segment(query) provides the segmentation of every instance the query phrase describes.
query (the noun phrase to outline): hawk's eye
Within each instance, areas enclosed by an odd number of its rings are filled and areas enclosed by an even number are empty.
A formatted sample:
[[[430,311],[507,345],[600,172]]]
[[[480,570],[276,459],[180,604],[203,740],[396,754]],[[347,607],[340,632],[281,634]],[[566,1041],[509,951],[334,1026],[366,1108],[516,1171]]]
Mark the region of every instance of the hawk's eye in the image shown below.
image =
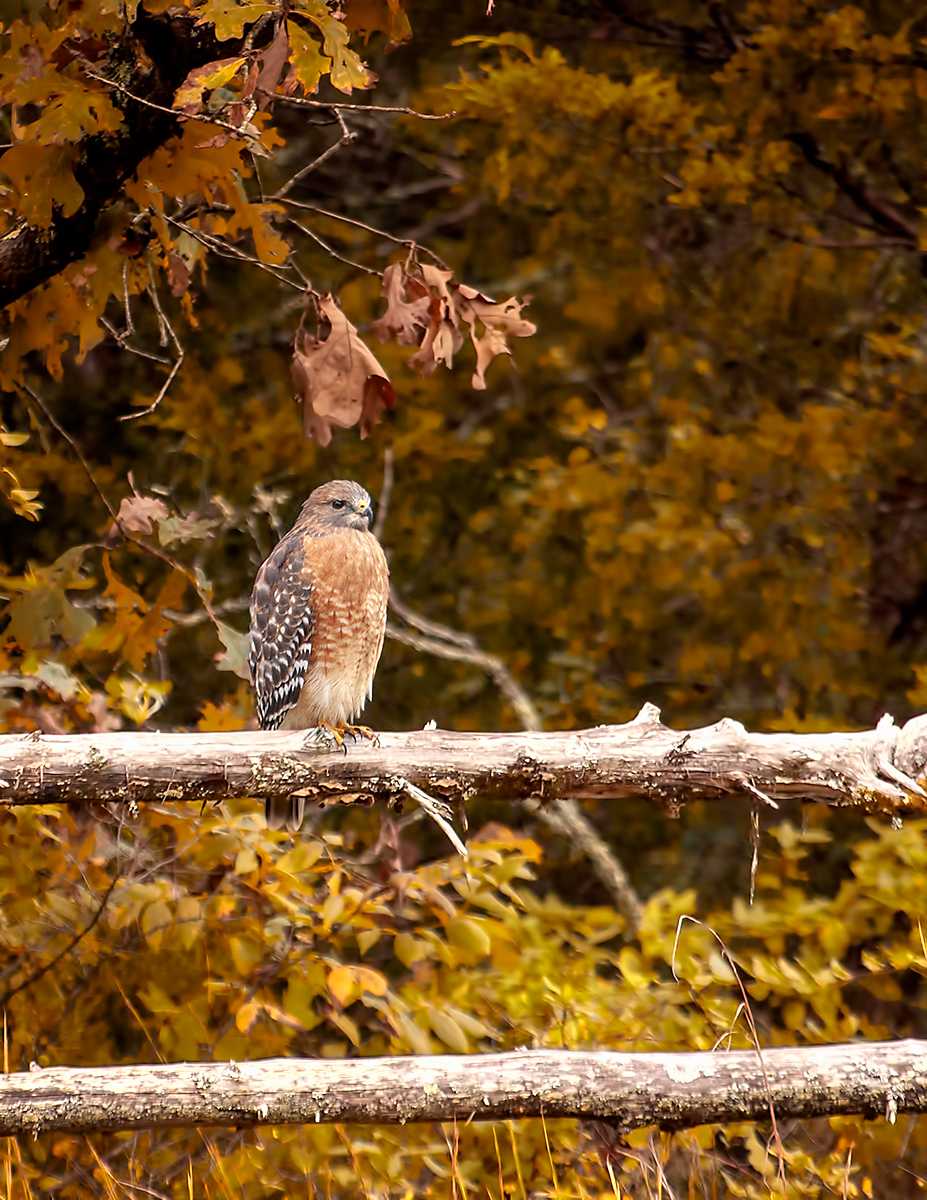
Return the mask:
[[[342,499],[332,499],[331,504],[332,508],[339,510],[344,508],[346,502]]]

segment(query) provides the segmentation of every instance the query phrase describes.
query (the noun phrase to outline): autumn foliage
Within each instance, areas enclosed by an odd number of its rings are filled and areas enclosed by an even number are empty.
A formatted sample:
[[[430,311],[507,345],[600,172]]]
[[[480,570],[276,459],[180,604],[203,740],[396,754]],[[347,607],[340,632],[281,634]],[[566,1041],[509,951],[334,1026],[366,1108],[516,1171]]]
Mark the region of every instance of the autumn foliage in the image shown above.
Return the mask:
[[[628,719],[648,699],[676,726],[731,716],[755,728],[809,730],[871,726],[885,710],[901,721],[927,705],[927,496],[923,253],[927,204],[927,28],[909,5],[604,3],[484,7],[376,0],[270,3],[75,0],[4,15],[0,83],[5,147],[0,152],[0,728],[7,733],[240,728],[254,719],[245,663],[246,603],[254,572],[314,484],[337,475],[389,493],[382,529],[396,591],[414,611],[502,658],[552,729]],[[752,905],[748,808],[687,810],[679,822],[632,803],[588,813],[643,897],[644,922],[633,931],[587,863],[523,811],[493,809],[471,800],[468,864],[411,818],[349,809],[321,814],[299,842],[266,831],[256,803],[239,802],[198,814],[169,803],[130,810],[4,810],[0,976],[9,1069],[31,1064],[489,1050],[527,1044],[685,1050],[752,1044],[741,993],[720,943],[736,962],[763,1045],[925,1035],[925,829],[795,808],[762,832]],[[781,1128],[781,1165],[767,1124],[633,1135],[612,1154],[598,1133],[566,1122],[352,1131],[324,1128],[19,1139],[3,1149],[8,1195],[379,1195],[748,1196],[914,1196],[927,1169],[924,1122],[833,1120]],[[389,641],[367,717],[375,728],[512,728],[516,714],[482,670]]]

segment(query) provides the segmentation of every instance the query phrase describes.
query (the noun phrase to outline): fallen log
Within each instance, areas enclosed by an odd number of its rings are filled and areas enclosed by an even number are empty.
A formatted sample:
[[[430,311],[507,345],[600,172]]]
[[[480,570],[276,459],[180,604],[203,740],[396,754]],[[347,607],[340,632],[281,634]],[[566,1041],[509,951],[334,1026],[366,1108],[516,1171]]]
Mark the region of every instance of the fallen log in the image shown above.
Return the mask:
[[[927,1112],[927,1040],[909,1040],[763,1049],[685,1053],[621,1053],[601,1051],[530,1050],[493,1054],[311,1060],[284,1057],[255,1062],[189,1063],[82,1068],[58,1067],[0,1075],[0,1135],[44,1132],[123,1131],[155,1126],[298,1124],[323,1122],[381,1124],[532,1117],[606,1119],[624,1133],[649,1124],[672,1129],[711,1123],[768,1119],[771,1106],[778,1119],[850,1114],[893,1119],[903,1112]]]
[[[39,733],[0,736],[0,805],[64,802],[215,801],[236,797],[264,798],[299,793],[320,804],[393,801],[422,789],[431,796],[464,803],[473,796],[501,800],[617,799],[640,794],[662,805],[671,816],[687,801],[745,794],[755,803],[774,808],[781,799],[801,799],[902,816],[927,812],[927,794],[917,780],[927,767],[927,715],[914,718],[900,729],[886,716],[874,730],[820,734],[752,733],[728,718],[705,728],[679,732],[661,724],[657,708],[647,704],[632,722],[577,731],[464,733],[437,729],[403,733],[382,733],[373,741],[350,742],[339,751],[323,731],[200,733],[155,733],[133,732],[50,736]]]

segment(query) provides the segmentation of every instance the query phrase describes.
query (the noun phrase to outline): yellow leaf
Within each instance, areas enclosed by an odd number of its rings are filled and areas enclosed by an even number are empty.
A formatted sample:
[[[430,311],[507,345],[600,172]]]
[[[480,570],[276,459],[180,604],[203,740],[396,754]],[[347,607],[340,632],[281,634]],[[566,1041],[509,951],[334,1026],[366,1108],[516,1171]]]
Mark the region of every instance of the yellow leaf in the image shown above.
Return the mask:
[[[343,1013],[335,1012],[328,1013],[328,1020],[343,1032],[349,1039],[355,1047],[360,1045],[360,1033],[357,1025],[350,1017]]]
[[[351,968],[354,981],[359,989],[370,993],[376,996],[382,996],[386,994],[388,985],[385,977],[378,971],[363,966],[355,966]]]
[[[236,1014],[235,1023],[239,1031],[244,1033],[248,1032],[261,1011],[262,1007],[260,1002],[252,1000],[239,1008]]]
[[[394,937],[393,951],[398,960],[407,967],[411,967],[414,962],[426,960],[434,956],[430,945],[424,941],[416,938],[408,932],[402,932]]]
[[[287,27],[290,44],[290,61],[293,74],[302,86],[306,94],[316,93],[321,76],[330,72],[333,61],[321,53],[319,43],[313,38],[297,23],[289,20]]]
[[[163,901],[156,901],[145,908],[142,914],[141,921],[142,931],[151,947],[156,950],[160,947],[166,928],[172,924],[172,913],[168,904]]]
[[[326,931],[330,930],[332,925],[339,919],[344,910],[344,900],[337,894],[328,896],[322,907],[322,919],[323,929]]]
[[[257,869],[259,864],[258,858],[253,849],[245,848],[237,854],[234,871],[238,875],[246,875],[251,873]]]
[[[350,968],[342,966],[334,969],[328,977],[327,984],[330,991],[337,1001],[345,1008],[357,992]]]
[[[349,32],[343,23],[333,15],[320,16],[309,14],[310,18],[323,34],[325,52],[332,60],[330,78],[332,85],[350,95],[354,87],[364,89],[372,87],[377,80],[377,76],[367,68],[356,53],[348,47]]]
[[[429,1017],[433,1030],[440,1040],[453,1051],[460,1053],[468,1053],[470,1047],[466,1036],[461,1028],[453,1018],[446,1013],[435,1009],[429,1009]]]
[[[77,211],[84,199],[83,190],[74,178],[72,168],[77,152],[76,147],[70,144],[44,146],[32,141],[11,147],[0,160],[0,170],[16,187],[20,195],[20,211],[29,223],[45,227],[51,224],[54,207],[64,216],[71,216]]]
[[[219,88],[231,80],[245,62],[245,58],[230,58],[211,62],[191,70],[175,94],[172,107],[176,109],[190,104],[199,105],[205,91]]]
[[[362,930],[356,936],[357,944],[361,954],[365,954],[380,940],[381,932],[378,928],[369,930]]]
[[[202,11],[198,24],[212,23],[216,31],[216,36],[219,41],[241,38],[245,24],[252,24],[265,14],[276,13],[277,5],[269,3],[255,3],[239,4],[237,0],[209,0]]]
[[[455,947],[479,958],[484,957],[490,953],[491,945],[490,939],[484,928],[475,919],[464,917],[449,920],[446,930],[449,943]]]
[[[236,969],[241,976],[246,976],[259,964],[261,957],[259,948],[252,940],[241,937],[231,937],[229,941],[229,950]]]

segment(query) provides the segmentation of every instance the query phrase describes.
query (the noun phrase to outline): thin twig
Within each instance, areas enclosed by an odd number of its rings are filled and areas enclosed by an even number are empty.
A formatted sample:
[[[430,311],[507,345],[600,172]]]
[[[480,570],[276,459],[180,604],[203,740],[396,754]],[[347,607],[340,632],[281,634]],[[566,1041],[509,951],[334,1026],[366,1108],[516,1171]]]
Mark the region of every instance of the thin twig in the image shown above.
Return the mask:
[[[237,126],[210,114],[190,114],[154,103],[132,92],[123,85],[91,70],[86,60],[82,60],[85,74],[91,78],[117,90],[133,101],[151,109],[173,117],[179,121],[193,120],[218,126],[225,129],[242,141],[248,142],[248,135],[241,126]]]
[[[349,130],[337,108],[335,112],[342,130],[342,135],[340,139],[328,148],[314,160],[299,170],[280,188],[272,195],[271,200],[279,200],[286,196],[295,184],[323,165],[343,147],[357,140],[357,133]]]
[[[209,598],[202,588],[194,573],[160,549],[135,537],[124,526],[109,500],[100,487],[89,464],[75,439],[61,426],[41,397],[27,385],[21,385],[39,406],[53,427],[71,447],[79,460],[92,486],[110,515],[116,527],[125,540],[184,575],[192,585],[200,599],[209,618],[218,629],[218,621]]]
[[[101,315],[100,323],[110,334],[117,343],[121,349],[162,365],[171,365],[170,359],[141,350],[127,343],[128,332],[121,334]]]
[[[0,999],[0,1008],[5,1008],[13,997],[40,980],[69,953],[73,950],[84,937],[93,929],[100,919],[119,880],[120,874],[116,871],[95,913],[85,928],[74,935],[65,947],[44,966],[35,972],[20,984],[6,992]]]
[[[450,660],[470,663],[485,671],[515,711],[523,728],[530,730],[542,730],[539,711],[500,657],[482,650],[472,635],[464,634],[422,616],[407,606],[392,590],[389,605],[399,617],[424,632],[419,634],[399,629],[390,622],[387,626],[387,637],[421,651]],[[533,801],[522,801],[523,807],[556,835],[567,838],[591,863],[600,879],[627,920],[629,933],[636,933],[642,921],[643,906],[621,863],[585,815],[576,800],[565,799],[556,806],[545,807]]]
[[[142,411],[123,415],[117,419],[122,422],[141,418],[155,411],[161,402],[184,361],[184,350],[170,322],[164,313],[160,303],[153,275],[149,263],[150,276],[150,283],[146,288],[157,313],[163,344],[168,333],[173,342],[177,353],[176,359],[168,375],[157,396],[150,406]]]
[[[392,446],[387,446],[384,451],[383,481],[377,506],[377,515],[372,531],[377,540],[381,540],[382,538],[389,510],[389,506],[394,479],[394,459]]]
[[[706,928],[720,946],[722,955],[730,967],[742,997],[743,1008],[764,1083],[774,1139],[777,1147],[778,1167],[784,1190],[786,1182],[784,1154],[777,1122],[770,1084],[763,1057],[756,1026],[748,997],[739,970],[726,944],[711,926],[687,914],[681,914],[677,925],[670,967],[675,980],[679,981],[675,966],[675,958],[682,925],[687,921]]]
[[[56,431],[71,447],[81,464],[91,484],[116,525],[119,526],[119,519],[109,500],[98,483],[92,469],[83,454],[80,447],[73,437],[62,427],[39,394],[26,384],[22,384],[23,389],[34,401],[40,408],[49,422]]]
[[[303,107],[326,108],[336,110],[354,110],[360,112],[376,112],[402,114],[425,120],[450,120],[458,115],[455,110],[445,114],[425,114],[407,107],[395,106],[385,106],[321,101],[292,96],[283,95],[259,88],[256,92],[270,99]]]
[[[350,259],[340,254],[319,236],[304,226],[293,218],[288,218],[289,223],[313,240],[332,257],[346,264],[369,274],[382,278],[383,273]]]
[[[304,284],[295,282],[254,256],[248,254],[230,244],[163,213],[156,213],[169,223],[188,234],[205,247],[219,256],[246,262],[267,272],[280,282],[285,284],[302,293],[306,291]]]
[[[394,243],[408,248],[413,251],[420,251],[426,254],[442,269],[447,269],[445,262],[436,254],[427,247],[409,238],[399,238],[385,231],[355,219],[322,208],[318,206],[284,197],[282,202],[291,206],[310,211],[366,231],[377,236],[382,237]]]
[[[460,839],[452,825],[453,814],[450,808],[446,803],[431,796],[416,785],[403,778],[397,781],[399,789],[409,795],[442,830],[464,860],[469,856],[466,847]]]

